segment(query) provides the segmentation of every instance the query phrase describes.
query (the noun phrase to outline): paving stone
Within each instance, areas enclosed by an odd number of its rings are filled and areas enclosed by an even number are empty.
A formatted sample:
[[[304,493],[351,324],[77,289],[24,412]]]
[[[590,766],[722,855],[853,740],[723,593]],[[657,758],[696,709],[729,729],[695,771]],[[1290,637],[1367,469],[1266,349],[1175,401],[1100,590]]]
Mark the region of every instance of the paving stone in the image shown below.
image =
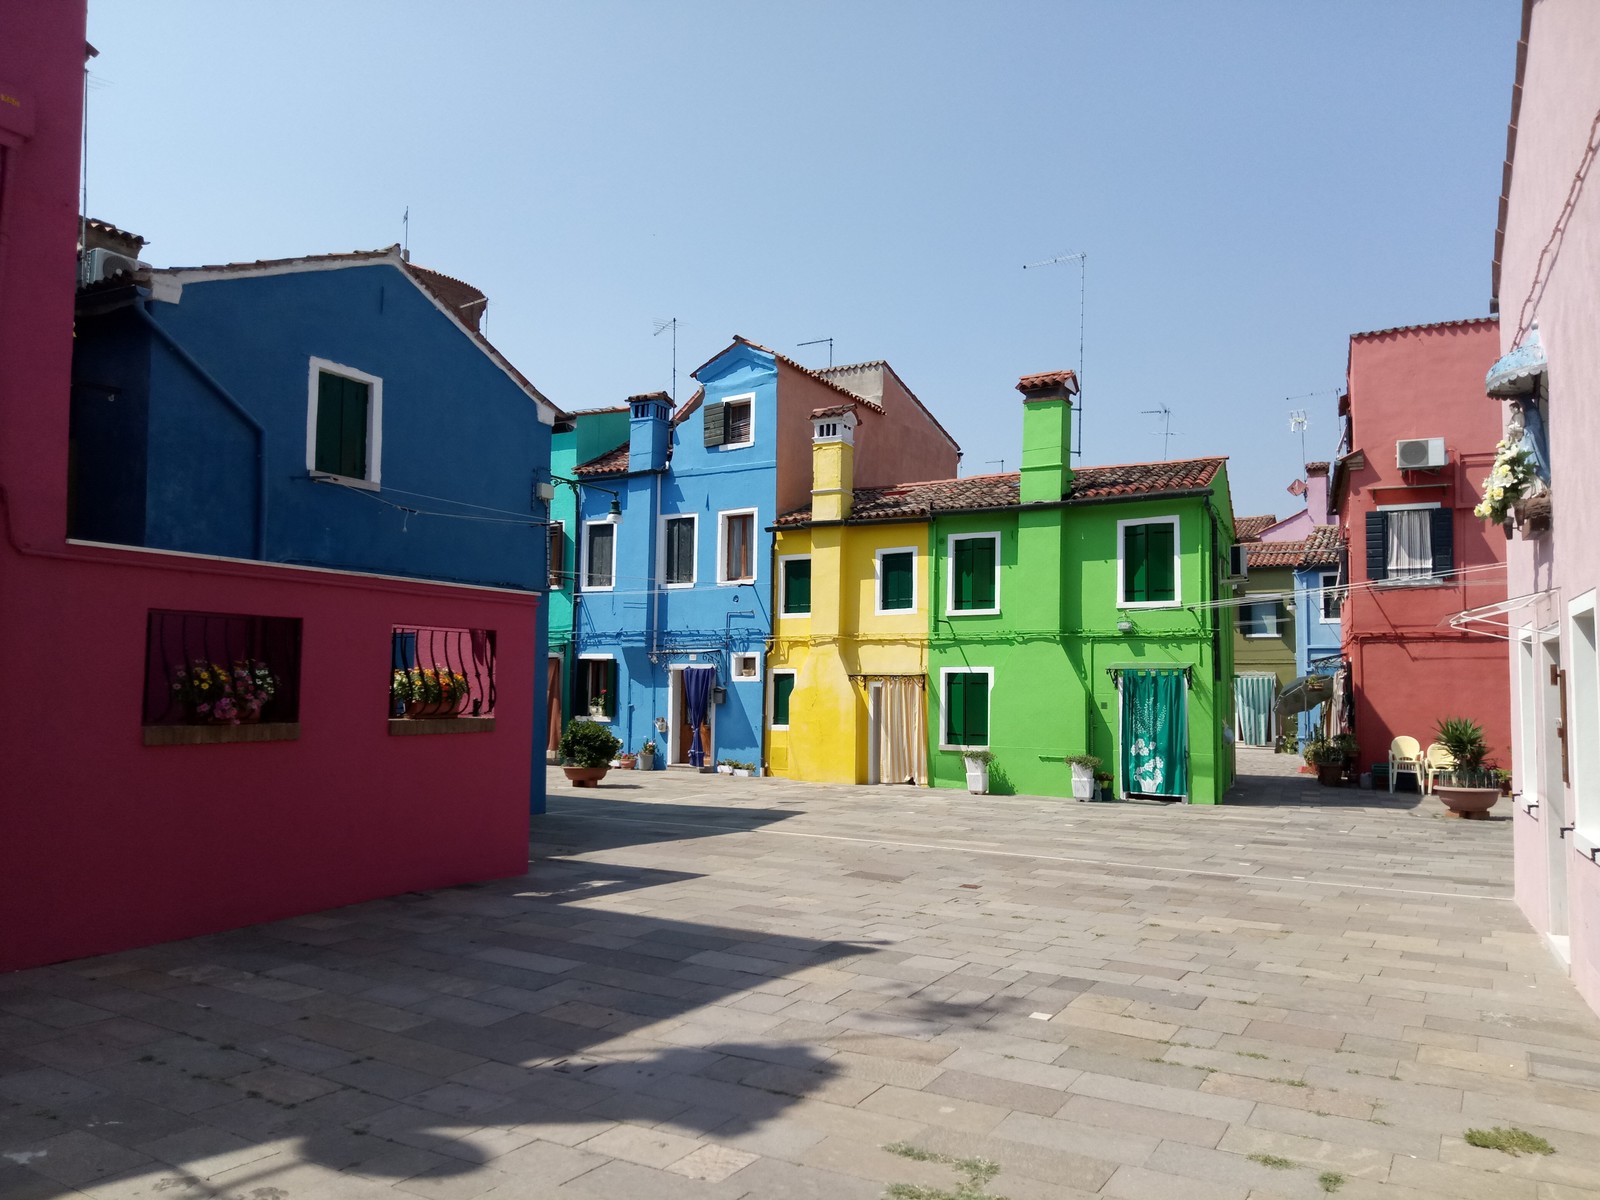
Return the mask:
[[[74,1187],[155,1162],[150,1156],[83,1131],[76,1130],[6,1151],[6,1158],[52,1180]]]

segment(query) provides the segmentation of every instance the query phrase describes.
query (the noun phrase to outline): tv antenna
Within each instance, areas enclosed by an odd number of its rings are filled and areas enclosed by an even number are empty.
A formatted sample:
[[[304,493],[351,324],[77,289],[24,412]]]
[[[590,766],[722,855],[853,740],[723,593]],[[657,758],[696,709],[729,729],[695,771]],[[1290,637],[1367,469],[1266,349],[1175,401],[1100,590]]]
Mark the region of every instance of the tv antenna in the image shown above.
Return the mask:
[[[672,336],[672,372],[671,397],[675,408],[676,405],[676,351],[677,333],[679,322],[677,317],[666,319],[657,319],[653,321],[654,329],[653,336],[657,336],[670,328]]]
[[[1158,408],[1153,410],[1142,410],[1142,415],[1154,415],[1161,416],[1163,420],[1163,462],[1169,458],[1170,440],[1172,433],[1170,429],[1171,409],[1164,403]]]
[[[1301,457],[1302,466],[1306,461],[1305,433],[1308,423],[1308,418],[1306,410],[1294,410],[1289,413],[1289,428],[1292,433],[1299,432],[1302,450]]]
[[[402,260],[406,262],[410,262],[409,249],[409,206],[406,206],[402,218],[403,230],[402,253]]]
[[[999,473],[1003,474],[1005,470],[1005,461],[1002,457],[1001,459],[991,460],[986,460],[985,465],[998,464],[999,468]]]
[[[827,343],[829,352],[829,368],[833,368],[833,352],[834,338],[829,337],[798,343],[796,347]]]
[[[1078,402],[1075,406],[1078,418],[1078,446],[1070,452],[1082,459],[1083,415],[1083,381],[1086,297],[1086,251],[1061,253],[1049,259],[1023,264],[1023,270],[1036,269],[1064,263],[1076,262],[1080,269],[1080,331],[1079,361],[1076,376],[1078,387]]]

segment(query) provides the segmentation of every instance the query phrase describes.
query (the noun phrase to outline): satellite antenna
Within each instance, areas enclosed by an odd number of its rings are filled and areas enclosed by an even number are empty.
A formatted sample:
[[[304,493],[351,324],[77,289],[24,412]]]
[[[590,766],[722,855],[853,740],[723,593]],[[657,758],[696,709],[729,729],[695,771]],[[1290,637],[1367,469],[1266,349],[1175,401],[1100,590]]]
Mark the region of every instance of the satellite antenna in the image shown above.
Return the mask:
[[[1048,259],[1022,265],[1024,270],[1041,268],[1068,262],[1076,262],[1080,268],[1080,334],[1079,361],[1076,376],[1078,387],[1078,402],[1075,406],[1078,418],[1078,446],[1071,452],[1081,459],[1082,455],[1084,337],[1086,289],[1086,251],[1064,252]]]
[[[833,349],[834,339],[831,337],[826,337],[800,343],[796,346],[805,346],[826,343],[829,349],[829,368],[833,368]]]
[[[1172,433],[1170,429],[1170,422],[1171,410],[1164,402],[1159,408],[1152,410],[1142,410],[1142,415],[1157,415],[1163,417],[1163,462],[1169,458],[1170,439]]]
[[[670,328],[672,335],[672,374],[671,397],[675,408],[676,406],[676,351],[677,331],[679,323],[677,317],[666,319],[657,319],[653,321],[654,329],[653,336],[657,336]]]
[[[1308,418],[1306,410],[1294,410],[1289,413],[1289,431],[1299,433],[1302,450],[1301,457],[1301,464],[1306,463],[1305,433],[1308,423]]]

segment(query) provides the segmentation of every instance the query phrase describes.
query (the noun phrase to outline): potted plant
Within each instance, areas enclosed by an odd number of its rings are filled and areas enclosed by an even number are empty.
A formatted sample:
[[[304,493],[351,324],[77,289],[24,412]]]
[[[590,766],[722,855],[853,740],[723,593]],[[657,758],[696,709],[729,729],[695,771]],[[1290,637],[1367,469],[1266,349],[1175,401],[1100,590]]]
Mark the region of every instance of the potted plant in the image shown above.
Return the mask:
[[[1086,754],[1068,755],[1065,760],[1071,771],[1073,798],[1080,802],[1093,800],[1096,793],[1095,772],[1102,764],[1097,756]]]
[[[600,719],[605,717],[607,709],[608,690],[602,689],[588,700],[588,711],[591,718]]]
[[[1099,800],[1103,802],[1109,802],[1113,800],[1112,791],[1113,775],[1107,771],[1095,771],[1094,776],[1097,787]]]
[[[726,775],[732,775],[734,768],[734,760],[728,759],[718,760],[716,767],[716,773]]]
[[[965,766],[967,785],[969,793],[977,795],[987,794],[990,765],[994,762],[994,756],[988,749],[973,748],[961,751]]]
[[[1480,725],[1463,716],[1441,719],[1435,730],[1435,740],[1449,752],[1455,763],[1454,769],[1439,772],[1432,790],[1453,816],[1476,819],[1488,819],[1489,811],[1501,797],[1501,785],[1494,770],[1484,766],[1489,751]]]
[[[1488,769],[1492,770],[1496,782],[1499,786],[1503,797],[1509,797],[1512,793],[1513,777],[1510,771],[1491,765]]]
[[[391,710],[394,715],[413,719],[454,717],[464,708],[471,690],[465,675],[448,669],[411,667],[394,669],[391,680]]]
[[[1302,752],[1305,762],[1315,769],[1318,781],[1323,786],[1340,786],[1344,769],[1344,749],[1322,734],[1318,734],[1305,743]]]
[[[263,661],[250,659],[235,660],[231,668],[197,658],[186,666],[179,665],[173,673],[172,691],[185,707],[190,723],[239,725],[259,721],[263,707],[276,693],[278,681]]]
[[[618,755],[616,764],[620,769],[627,770],[632,770],[636,769],[637,759],[637,755],[631,752],[625,751]]]
[[[568,723],[558,745],[564,761],[564,772],[575,787],[594,787],[606,774],[613,758],[621,748],[621,742],[603,724],[575,719]]]
[[[647,740],[641,746],[637,760],[637,770],[648,771],[654,769],[654,760],[656,749],[656,743],[652,740]]]

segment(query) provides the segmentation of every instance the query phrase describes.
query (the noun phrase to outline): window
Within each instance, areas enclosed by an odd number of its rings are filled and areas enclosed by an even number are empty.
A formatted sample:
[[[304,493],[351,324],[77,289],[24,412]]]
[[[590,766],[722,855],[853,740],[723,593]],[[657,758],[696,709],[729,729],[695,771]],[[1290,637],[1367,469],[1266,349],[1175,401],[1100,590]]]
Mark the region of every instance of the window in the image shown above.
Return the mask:
[[[302,622],[296,618],[154,610],[148,613],[142,721],[145,745],[292,739],[297,737]]]
[[[375,485],[380,481],[382,382],[378,377],[319,358],[310,359],[307,443],[307,471]]]
[[[992,675],[992,669],[962,669],[942,668],[941,673],[941,703],[943,711],[941,749],[958,749],[989,746],[989,704]]]
[[[704,430],[704,445],[708,448],[736,449],[752,445],[754,440],[754,394],[748,394],[705,406],[703,410]]]
[[[587,713],[590,719],[607,723],[614,722],[617,710],[617,662],[611,655],[581,655],[575,675],[575,713],[581,714]]]
[[[811,612],[811,559],[806,556],[790,556],[780,559],[780,570],[782,582],[781,593],[781,614],[787,616],[808,616]]]
[[[666,587],[691,587],[696,581],[697,521],[696,515],[664,516],[662,530],[662,578]]]
[[[1171,517],[1145,521],[1119,521],[1118,528],[1119,607],[1176,606],[1179,602],[1177,548],[1178,518]]]
[[[1320,574],[1321,598],[1321,619],[1323,623],[1337,623],[1341,618],[1343,595],[1338,586],[1338,572],[1325,572]]]
[[[1245,638],[1275,638],[1280,636],[1281,631],[1280,626],[1281,620],[1278,601],[1253,602],[1241,604],[1238,611],[1238,629]]]
[[[565,586],[565,547],[564,522],[552,521],[547,529],[547,555],[548,587],[552,590],[559,590]]]
[[[953,535],[948,539],[949,579],[947,598],[947,613],[973,615],[999,613],[999,586],[998,567],[1000,535],[996,532],[969,535]]]
[[[584,589],[589,590],[612,590],[614,586],[614,571],[615,527],[606,521],[585,523],[586,539]]]
[[[916,607],[915,569],[916,553],[913,548],[879,550],[876,555],[877,591],[876,609],[879,614],[914,611]]]
[[[1399,584],[1427,584],[1440,582],[1453,571],[1453,510],[1435,505],[1420,505],[1380,509],[1366,514],[1366,556],[1368,579]]]
[[[719,583],[753,582],[755,578],[755,509],[719,513]]]
[[[492,716],[495,704],[495,634],[494,630],[409,626],[393,626],[391,633],[391,671],[388,715],[393,722],[435,718],[479,718]],[[418,730],[391,725],[390,733],[410,733]],[[452,732],[447,726],[429,726],[427,732]]]
[[[772,680],[772,712],[771,729],[788,729],[790,722],[791,699],[795,683],[795,672],[791,670],[775,670],[770,673]]]
[[[755,681],[760,679],[760,655],[755,653],[736,653],[731,656],[731,676],[736,681]]]

